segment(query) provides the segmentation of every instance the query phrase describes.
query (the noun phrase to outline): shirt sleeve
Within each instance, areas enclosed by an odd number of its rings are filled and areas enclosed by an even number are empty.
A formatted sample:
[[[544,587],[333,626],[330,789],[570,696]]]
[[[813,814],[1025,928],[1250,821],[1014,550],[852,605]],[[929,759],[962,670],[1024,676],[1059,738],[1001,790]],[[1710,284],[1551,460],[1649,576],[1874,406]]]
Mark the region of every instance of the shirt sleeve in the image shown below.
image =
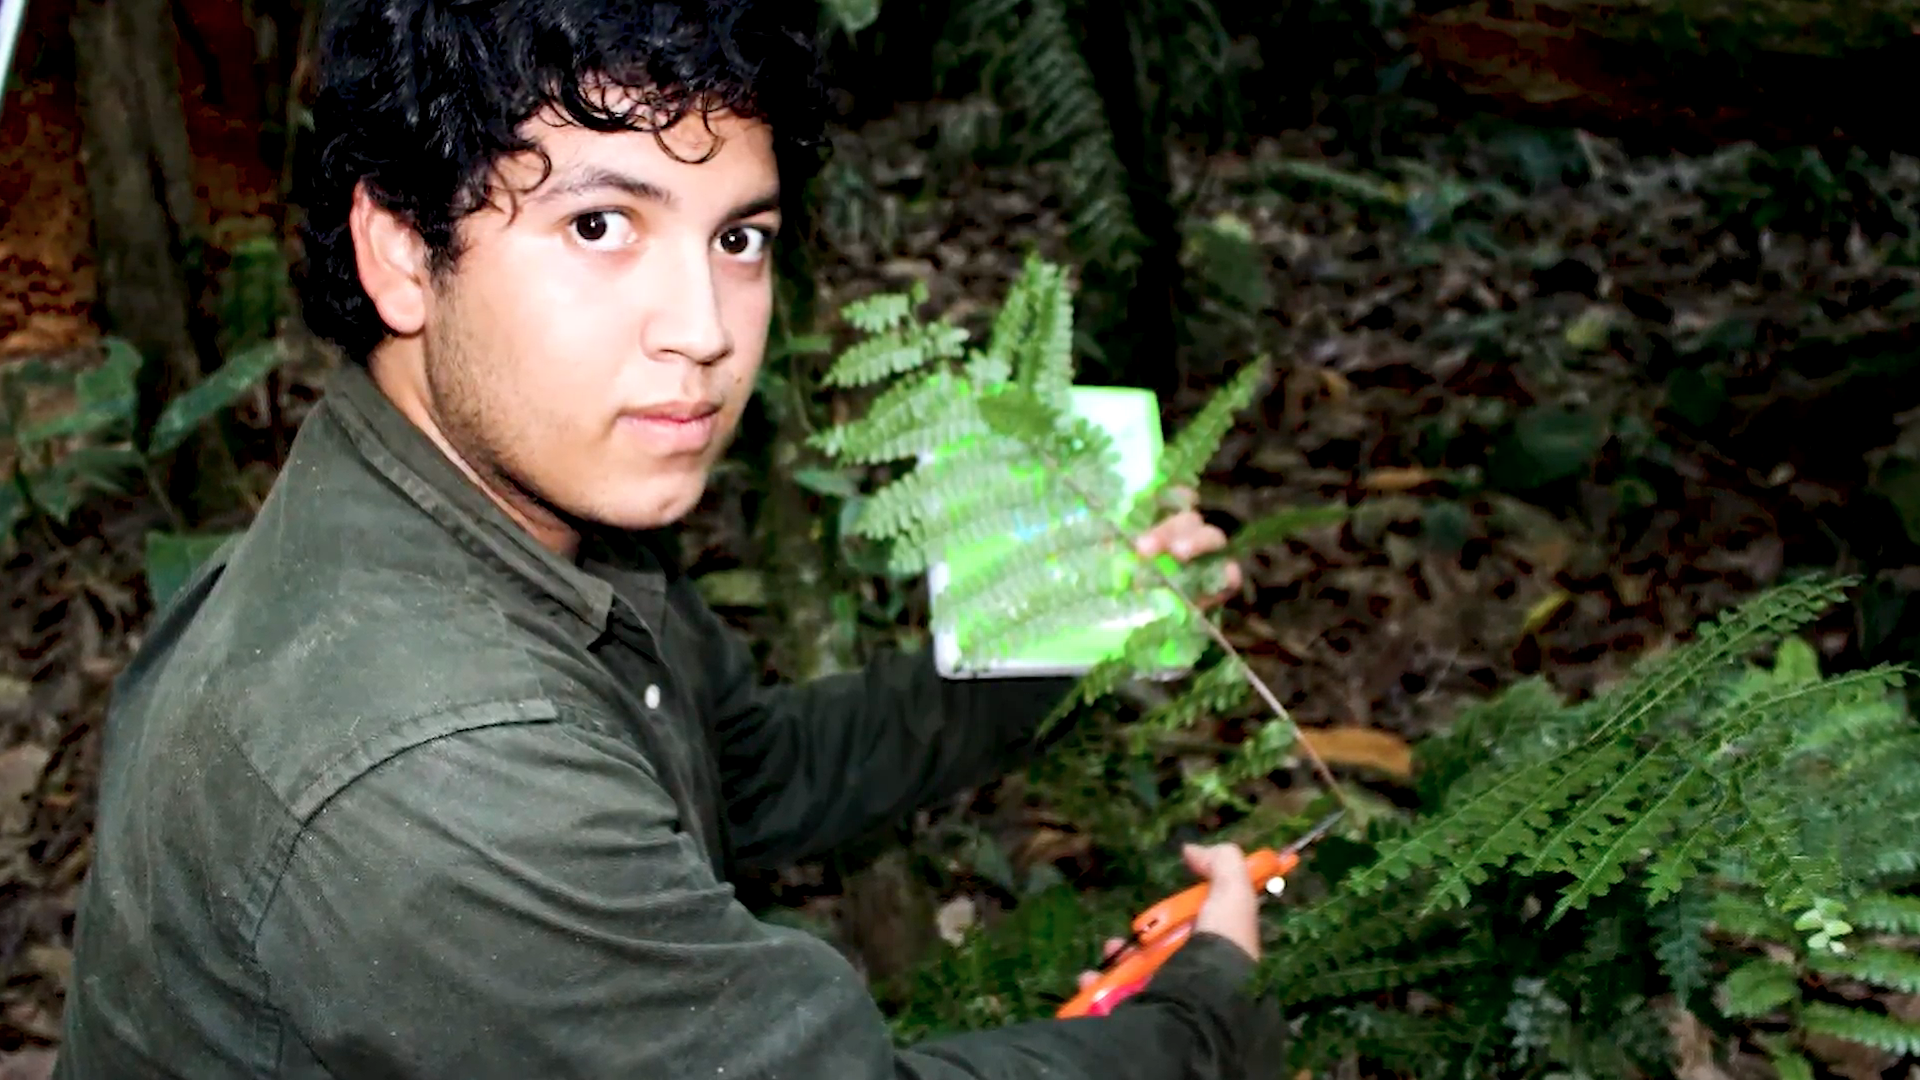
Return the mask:
[[[939,675],[930,651],[883,653],[862,669],[794,684],[762,685],[750,651],[731,629],[702,606],[697,613],[710,644],[713,732],[735,861],[742,866],[782,865],[815,856],[1008,770],[1033,749],[1037,726],[1076,683],[1072,678],[1041,677],[953,680]]]
[[[755,920],[676,824],[676,810],[643,758],[624,741],[556,723],[494,727],[442,737],[384,762],[333,798],[298,837],[258,936],[257,953],[281,1016],[330,1075],[367,1080],[714,1077],[792,1080],[949,1080],[1003,1078],[1182,1080],[1274,1075],[1277,1021],[1240,992],[1250,961],[1225,939],[1201,935],[1174,957],[1151,986],[1107,1017],[1035,1022],[899,1048],[857,972],[827,943],[805,933]]]

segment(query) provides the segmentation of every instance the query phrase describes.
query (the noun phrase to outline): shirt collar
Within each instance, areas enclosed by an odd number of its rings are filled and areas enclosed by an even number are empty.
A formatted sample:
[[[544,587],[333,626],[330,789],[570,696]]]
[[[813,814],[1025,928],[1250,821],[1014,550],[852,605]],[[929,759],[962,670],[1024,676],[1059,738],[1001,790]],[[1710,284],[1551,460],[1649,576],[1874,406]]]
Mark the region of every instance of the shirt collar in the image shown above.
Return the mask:
[[[648,631],[657,630],[664,607],[666,567],[644,533],[599,530],[583,536],[578,564],[548,551],[502,510],[385,396],[364,366],[347,362],[334,372],[327,389],[327,403],[366,462],[464,545],[481,552],[516,577],[558,602],[577,619],[584,640],[590,642],[606,632],[618,602],[624,602]]]

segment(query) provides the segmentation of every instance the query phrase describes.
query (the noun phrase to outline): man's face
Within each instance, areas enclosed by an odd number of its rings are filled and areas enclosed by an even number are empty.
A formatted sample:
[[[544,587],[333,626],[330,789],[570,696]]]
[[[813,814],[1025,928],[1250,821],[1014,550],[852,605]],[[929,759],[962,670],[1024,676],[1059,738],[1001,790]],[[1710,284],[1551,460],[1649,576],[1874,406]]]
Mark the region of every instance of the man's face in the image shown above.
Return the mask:
[[[735,432],[763,357],[772,299],[771,241],[779,223],[777,172],[770,129],[762,122],[694,114],[665,133],[601,133],[536,120],[531,128],[554,166],[544,181],[537,158],[505,161],[493,205],[461,221],[459,259],[423,300],[421,346],[424,404],[443,441],[493,494],[541,534],[546,520],[573,518],[624,529],[653,528],[677,520],[697,504],[711,468]]]

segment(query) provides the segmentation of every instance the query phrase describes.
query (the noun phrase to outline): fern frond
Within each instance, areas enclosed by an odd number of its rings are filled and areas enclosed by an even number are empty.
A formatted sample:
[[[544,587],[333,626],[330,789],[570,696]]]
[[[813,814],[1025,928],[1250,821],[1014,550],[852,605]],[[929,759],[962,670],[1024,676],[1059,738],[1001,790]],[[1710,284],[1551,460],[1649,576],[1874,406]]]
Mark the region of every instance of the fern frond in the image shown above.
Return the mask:
[[[1012,348],[1005,351],[1012,363],[1014,382],[1054,410],[1064,409],[1073,380],[1073,308],[1064,268],[1029,256],[1022,279],[1027,302],[1017,310],[1024,316]]]
[[[1808,1002],[1801,1013],[1802,1024],[1807,1032],[1845,1040],[1896,1054],[1907,1055],[1920,1054],[1920,1024],[1859,1009],[1842,1007],[1823,1002]]]
[[[1694,641],[1673,651],[1638,678],[1598,719],[1591,737],[1597,739],[1636,732],[1664,705],[1704,684],[1713,673],[1727,667],[1771,637],[1791,631],[1813,621],[1844,597],[1847,588],[1857,579],[1849,578],[1832,581],[1814,578],[1780,585],[1749,600],[1717,620],[1703,624]]]
[[[1569,911],[1583,908],[1593,897],[1603,894],[1625,878],[1625,868],[1657,850],[1663,838],[1675,829],[1693,799],[1708,786],[1708,780],[1699,770],[1690,769],[1647,805],[1635,811],[1626,811],[1627,823],[1603,849],[1587,848],[1581,859],[1567,866],[1579,875],[1574,886],[1564,891],[1548,920],[1548,925],[1555,923]]]
[[[1811,717],[1858,711],[1862,705],[1882,701],[1905,680],[1905,669],[1890,664],[1813,682],[1761,683],[1732,697],[1712,712],[1703,741],[1712,743],[1704,760],[1733,767],[1742,776],[1773,768],[1792,754],[1797,736]]]
[[[1891,933],[1920,934],[1920,897],[1905,896],[1884,892],[1871,892],[1860,897],[1849,906],[1850,921],[1862,928]]]
[[[1440,866],[1442,877],[1433,890],[1426,910],[1467,900],[1470,886],[1486,881],[1488,868],[1497,868],[1534,843],[1558,810],[1625,763],[1628,754],[1620,745],[1604,744],[1506,771],[1410,835],[1382,846],[1380,859],[1348,880],[1346,887],[1353,895],[1366,895],[1418,870]]]
[[[1064,156],[1071,229],[1093,259],[1126,274],[1137,259],[1138,233],[1131,213],[1126,174],[1112,143],[1112,128],[1062,0],[1033,0],[1007,50],[1004,79],[996,80],[1029,120],[1028,143],[1035,154]]]
[[[1679,788],[1673,784],[1674,777],[1685,765],[1661,748],[1642,754],[1601,792],[1582,803],[1538,850],[1538,854],[1524,866],[1524,873],[1575,871],[1586,865],[1591,852],[1609,847],[1617,833],[1614,818],[1631,821],[1635,816],[1634,807],[1644,793],[1655,788],[1666,788],[1670,795]],[[1666,825],[1672,826],[1671,813],[1677,813],[1685,803],[1671,805]]]
[[[1865,945],[1843,956],[1818,952],[1810,953],[1808,960],[1809,967],[1823,974],[1844,976],[1882,988],[1912,994],[1920,994],[1920,955],[1879,945]]]
[[[1091,570],[1084,563],[1067,573],[1048,573],[1045,568],[1027,570],[1028,584],[1019,594],[991,607],[979,605],[967,609],[947,608],[938,617],[943,628],[959,630],[963,634],[994,635],[1010,624],[1026,623],[1097,593],[1116,601],[1123,599],[1112,592],[1098,589],[1090,583]]]
[[[1649,915],[1656,932],[1653,949],[1663,973],[1682,1003],[1710,986],[1711,976],[1706,934],[1711,923],[1712,907],[1708,893],[1702,888],[1695,886],[1684,889],[1669,901],[1655,906]]]
[[[1237,662],[1225,658],[1199,672],[1180,695],[1149,710],[1128,728],[1135,741],[1136,750],[1141,750],[1154,735],[1187,728],[1203,717],[1223,713],[1240,706],[1252,690]]]
[[[1415,957],[1393,956],[1294,978],[1283,977],[1270,987],[1282,1007],[1383,992],[1417,985],[1484,962],[1485,956],[1474,950],[1457,950],[1438,954]]]
[[[1042,493],[1039,475],[1016,450],[1000,442],[983,440],[963,446],[942,457],[929,461],[875,492],[862,506],[852,526],[855,534],[879,540],[893,539],[922,527],[939,528],[964,512],[967,506],[992,502],[1015,506]]]
[[[1339,502],[1315,507],[1286,507],[1240,526],[1229,539],[1227,554],[1231,557],[1239,557],[1282,542],[1305,530],[1345,521],[1350,514],[1349,507]]]
[[[913,308],[926,301],[928,293],[925,281],[916,281],[907,292],[878,293],[846,304],[841,311],[842,317],[853,326],[868,334],[881,334],[895,329],[911,317]]]
[[[833,458],[852,464],[878,464],[930,453],[958,439],[988,430],[972,405],[972,392],[948,371],[934,370],[921,377],[896,383],[876,398],[862,418],[823,429],[809,439],[809,445]]]
[[[1743,786],[1733,792],[1735,803],[1743,810],[1746,822],[1728,842],[1729,848],[1748,855],[1752,875],[1769,906],[1783,913],[1798,913],[1812,908],[1817,900],[1832,895],[1839,888],[1843,876],[1829,855],[1808,853],[1799,845],[1794,814],[1777,793]]]
[[[1040,546],[1027,538],[1041,538],[1061,519],[1084,513],[1084,507],[1070,494],[1053,491],[1028,496],[1022,485],[1012,482],[981,493],[983,497],[949,500],[950,515],[925,517],[915,533],[914,545],[939,559],[945,552],[1011,536],[1018,540],[998,569],[1007,585],[1031,586],[1043,581],[1077,580],[1087,587],[1107,588],[1116,575],[1109,568],[1120,555],[1115,544],[1103,538],[1092,543],[1054,551],[1049,555],[1027,550]],[[970,569],[960,581],[970,589],[982,572]],[[1002,604],[1018,598],[1010,593]]]
[[[1094,512],[1104,516],[1111,513],[1121,491],[1121,480],[1116,470],[1117,458],[1111,439],[1103,428],[1083,417],[1068,413],[1039,394],[1011,386],[981,399],[977,405],[983,418],[997,435],[1020,443],[1042,458],[1057,481],[1075,490]]]
[[[935,360],[960,357],[967,338],[966,331],[941,321],[930,325],[886,332],[855,344],[843,353],[822,380],[825,386],[839,388],[864,386],[906,373]]]
[[[1659,904],[1673,896],[1701,872],[1701,865],[1713,856],[1717,845],[1725,841],[1722,824],[1732,800],[1730,794],[1722,792],[1716,801],[1690,814],[1678,830],[1678,838],[1656,853],[1648,869],[1646,892],[1650,904]]]
[[[1227,385],[1215,392],[1193,418],[1166,446],[1155,483],[1140,493],[1128,511],[1128,527],[1135,531],[1148,527],[1161,513],[1160,498],[1172,490],[1193,488],[1238,414],[1249,406],[1266,371],[1266,364],[1263,358],[1242,368]]]
[[[1755,959],[1731,971],[1721,985],[1726,997],[1723,1009],[1731,1017],[1751,1017],[1764,1015],[1800,998],[1801,992],[1796,972],[1791,966],[1769,959]]]
[[[1767,1050],[1771,1062],[1775,1068],[1779,1080],[1815,1080],[1815,1075],[1811,1064],[1804,1055],[1785,1047],[1768,1046]]]
[[[1017,652],[1051,636],[1067,631],[1105,624],[1138,615],[1138,604],[1124,597],[1082,593],[1063,604],[1020,618],[987,623],[984,628],[974,631],[974,640],[983,655],[1006,655]]]
[[[1723,890],[1714,894],[1711,900],[1712,921],[1721,933],[1757,941],[1789,942],[1793,933],[1791,919],[1742,893]]]
[[[998,609],[1017,601],[1040,573],[1058,576],[1073,575],[1078,567],[1087,565],[1104,566],[1104,561],[1121,554],[1106,522],[1083,516],[1051,525],[1047,531],[995,554],[945,587],[945,604],[958,609]]]

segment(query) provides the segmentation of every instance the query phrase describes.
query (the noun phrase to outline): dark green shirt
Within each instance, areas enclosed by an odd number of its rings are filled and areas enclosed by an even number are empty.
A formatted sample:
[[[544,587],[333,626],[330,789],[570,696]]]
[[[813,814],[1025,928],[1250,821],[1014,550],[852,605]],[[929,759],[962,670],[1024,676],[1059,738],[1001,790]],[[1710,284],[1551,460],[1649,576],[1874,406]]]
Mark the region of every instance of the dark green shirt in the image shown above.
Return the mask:
[[[80,906],[59,1080],[274,1077],[361,1080],[714,1077],[723,1080],[1029,1077],[1165,1080],[1274,1074],[1275,1017],[1240,993],[1250,961],[1224,938],[1198,936],[1145,992],[1106,1018],[1041,1022],[897,1048],[858,973],[824,940],[756,920],[726,882],[731,868],[811,856],[993,775],[1017,760],[1060,683],[942,681],[925,655],[888,657],[861,671],[799,686],[763,687],[750,655],[687,583],[636,537],[591,540],[578,563],[553,557],[507,519],[354,368],[346,368],[302,430],[276,488],[245,535],[209,564],[165,612],[117,687],[106,734],[94,859]]]

